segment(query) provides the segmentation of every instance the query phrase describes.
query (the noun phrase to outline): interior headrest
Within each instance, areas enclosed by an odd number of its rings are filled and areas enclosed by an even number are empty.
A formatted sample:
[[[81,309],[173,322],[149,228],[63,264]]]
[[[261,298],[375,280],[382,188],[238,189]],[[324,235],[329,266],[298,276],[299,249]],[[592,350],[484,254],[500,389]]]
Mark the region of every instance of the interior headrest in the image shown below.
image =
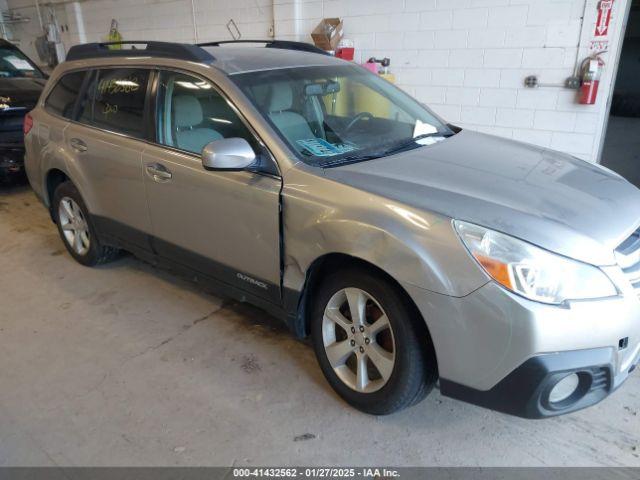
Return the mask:
[[[173,98],[173,104],[175,124],[176,128],[187,127],[192,127],[201,124],[203,120],[203,110],[200,102],[196,97],[188,95],[178,95]]]
[[[293,105],[293,94],[292,87],[287,82],[279,82],[271,85],[271,89],[269,99],[268,109],[270,113],[290,110]]]

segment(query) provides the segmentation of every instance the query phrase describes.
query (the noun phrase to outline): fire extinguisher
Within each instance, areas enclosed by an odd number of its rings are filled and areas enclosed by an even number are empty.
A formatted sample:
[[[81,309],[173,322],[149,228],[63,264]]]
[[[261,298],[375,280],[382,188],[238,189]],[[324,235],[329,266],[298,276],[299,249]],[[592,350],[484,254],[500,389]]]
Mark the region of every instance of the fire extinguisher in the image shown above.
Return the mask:
[[[603,68],[605,64],[603,60],[598,55],[589,57],[582,63],[581,70],[581,84],[579,98],[579,104],[592,105],[596,103],[599,86]]]

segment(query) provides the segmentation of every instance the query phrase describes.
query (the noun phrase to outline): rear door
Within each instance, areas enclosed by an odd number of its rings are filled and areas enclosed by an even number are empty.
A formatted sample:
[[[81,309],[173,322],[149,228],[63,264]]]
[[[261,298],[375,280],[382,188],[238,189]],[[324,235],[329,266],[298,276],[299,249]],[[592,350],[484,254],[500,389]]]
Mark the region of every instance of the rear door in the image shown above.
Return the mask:
[[[194,76],[176,72],[160,72],[157,90],[157,146],[148,146],[143,155],[144,175],[154,236],[154,246],[159,255],[172,259],[233,286],[240,288],[275,303],[280,302],[280,243],[279,200],[281,181],[271,157],[223,95],[209,82]],[[245,138],[260,158],[261,166],[254,171],[208,171],[203,168],[201,160],[201,149],[211,141],[235,137]]]
[[[76,106],[75,121],[70,123],[64,132],[64,143],[76,176],[81,184],[79,188],[101,234],[114,236],[130,248],[149,249],[148,236],[151,232],[143,179],[142,152],[149,134],[151,121],[148,109],[147,91],[152,78],[152,70],[140,68],[105,68],[92,71],[87,83],[86,94]]]

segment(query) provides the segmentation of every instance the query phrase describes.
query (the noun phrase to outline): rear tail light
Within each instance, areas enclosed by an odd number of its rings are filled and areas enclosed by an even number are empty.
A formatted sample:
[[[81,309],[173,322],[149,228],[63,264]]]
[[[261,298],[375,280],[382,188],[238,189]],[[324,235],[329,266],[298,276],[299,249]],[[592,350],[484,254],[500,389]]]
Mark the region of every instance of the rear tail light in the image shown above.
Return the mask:
[[[26,135],[29,133],[33,126],[33,120],[32,116],[28,113],[27,113],[24,118],[23,129],[24,134]]]

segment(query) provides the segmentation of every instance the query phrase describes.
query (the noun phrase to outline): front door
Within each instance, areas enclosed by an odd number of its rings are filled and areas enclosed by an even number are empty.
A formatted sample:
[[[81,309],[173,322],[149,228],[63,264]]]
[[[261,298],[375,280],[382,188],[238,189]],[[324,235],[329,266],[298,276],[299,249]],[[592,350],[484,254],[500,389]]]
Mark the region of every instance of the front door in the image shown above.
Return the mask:
[[[280,301],[280,251],[279,200],[282,180],[276,175],[268,155],[227,102],[211,83],[192,76],[174,72],[160,72],[157,93],[157,130],[158,146],[149,146],[143,153],[144,176],[154,239],[154,246],[158,254],[275,303]],[[210,141],[234,137],[246,138],[263,161],[263,171],[208,171],[203,168],[200,155],[203,147]]]

